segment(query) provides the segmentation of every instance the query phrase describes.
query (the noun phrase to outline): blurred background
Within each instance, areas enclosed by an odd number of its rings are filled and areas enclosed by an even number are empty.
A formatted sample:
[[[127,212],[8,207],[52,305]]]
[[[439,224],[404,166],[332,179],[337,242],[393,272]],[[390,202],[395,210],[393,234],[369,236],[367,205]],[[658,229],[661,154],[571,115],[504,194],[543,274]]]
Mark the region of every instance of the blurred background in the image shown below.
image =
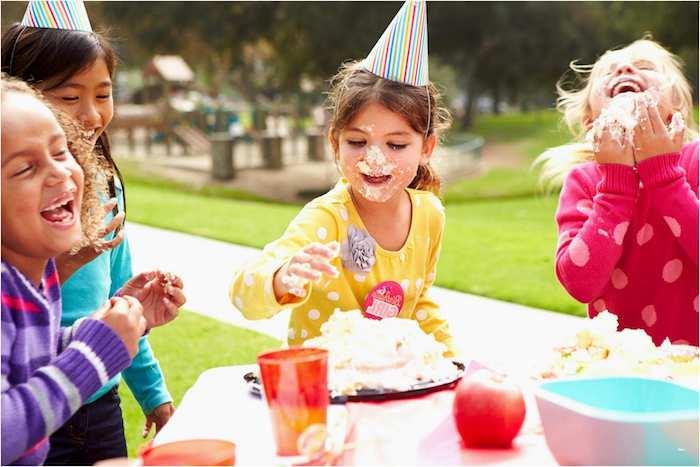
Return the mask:
[[[339,177],[324,135],[328,118],[323,106],[329,79],[344,61],[365,57],[401,6],[401,2],[115,2],[85,2],[94,29],[109,32],[121,61],[115,81],[115,117],[109,129],[119,167],[125,175],[128,221],[258,248],[279,237],[304,202],[328,190]],[[544,150],[572,139],[554,108],[558,79],[574,85],[576,77],[567,72],[570,61],[589,64],[608,49],[623,46],[648,34],[682,58],[697,100],[698,78],[698,2],[428,2],[430,77],[442,91],[455,120],[432,161],[442,178],[447,220],[436,285],[546,310],[583,316],[586,308],[567,295],[554,275],[556,193],[541,192],[532,160]],[[167,376],[176,404],[201,371],[214,366],[253,362],[258,351],[275,343],[270,338],[190,312],[149,337]],[[144,441],[139,438],[142,416],[128,391],[122,390],[130,454]],[[21,19],[27,3],[2,1],[2,29]],[[235,313],[225,301],[220,313]],[[225,290],[204,291],[224,298]],[[191,264],[204,273],[207,265]]]
[[[93,27],[110,32],[122,61],[118,75],[117,102],[143,104],[157,102],[168,89],[176,111],[203,113],[192,118],[198,129],[208,132],[225,129],[235,133],[265,127],[268,114],[293,117],[279,126],[289,125],[290,132],[310,123],[314,108],[322,104],[328,81],[343,60],[364,58],[400,6],[400,2],[87,2]],[[555,82],[567,71],[567,64],[573,60],[591,64],[605,50],[628,43],[648,33],[685,60],[687,75],[696,90],[698,82],[698,2],[429,2],[429,34],[430,78],[441,86],[455,118],[455,131],[470,130],[480,116],[553,107]],[[25,2],[3,2],[2,28],[22,17]]]

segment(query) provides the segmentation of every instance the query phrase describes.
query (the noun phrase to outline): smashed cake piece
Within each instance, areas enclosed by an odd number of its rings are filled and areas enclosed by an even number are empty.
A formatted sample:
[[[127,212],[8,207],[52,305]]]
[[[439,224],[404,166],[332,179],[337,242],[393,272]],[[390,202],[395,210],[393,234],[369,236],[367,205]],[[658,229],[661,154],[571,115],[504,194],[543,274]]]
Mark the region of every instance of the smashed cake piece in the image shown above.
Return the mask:
[[[445,345],[436,341],[433,336],[425,334],[414,320],[397,318],[388,318],[381,320],[366,319],[359,310],[344,311],[336,310],[327,322],[321,326],[321,336],[306,340],[303,346],[326,348],[329,352],[329,388],[333,394],[353,395],[362,389],[406,390],[421,382],[445,380],[455,376],[458,370],[452,362],[442,356],[447,349]]]

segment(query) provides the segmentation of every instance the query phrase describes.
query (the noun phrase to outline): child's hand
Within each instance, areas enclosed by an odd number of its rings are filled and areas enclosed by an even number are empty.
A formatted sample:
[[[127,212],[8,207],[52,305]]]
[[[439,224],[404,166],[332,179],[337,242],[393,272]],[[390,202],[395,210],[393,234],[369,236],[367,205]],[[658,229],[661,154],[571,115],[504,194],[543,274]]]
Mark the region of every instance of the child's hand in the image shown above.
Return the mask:
[[[147,414],[143,432],[141,437],[146,438],[150,432],[153,425],[155,425],[155,430],[156,434],[164,427],[175,412],[175,408],[171,401],[155,408],[151,413]]]
[[[635,128],[633,136],[634,146],[634,158],[637,163],[655,156],[680,151],[682,146],[685,126],[683,120],[682,115],[678,112],[674,114],[670,128],[667,127],[661,116],[657,105],[652,101],[644,99],[637,99],[637,106],[639,117],[639,123]]]
[[[285,295],[290,294],[303,298],[307,295],[306,284],[310,281],[317,281],[325,274],[334,277],[339,275],[338,270],[330,263],[339,254],[339,243],[335,241],[326,244],[314,243],[308,245],[295,255],[275,273],[273,284],[275,295],[278,300]]]
[[[146,320],[143,315],[143,309],[139,301],[132,297],[128,296],[122,297],[113,297],[107,302],[96,312],[91,317],[100,320],[111,328],[123,342],[131,358],[136,355],[138,348],[138,342],[140,338],[144,333],[146,329]]]
[[[99,231],[98,236],[101,238],[113,232],[117,232],[115,236],[111,240],[105,241],[101,241],[97,244],[84,247],[74,254],[67,252],[61,254],[56,257],[56,265],[61,283],[65,283],[72,274],[84,265],[90,262],[102,253],[112,249],[119,245],[124,240],[124,232],[118,229],[123,225],[125,214],[120,211],[110,222],[110,223]],[[112,198],[104,206],[105,217],[113,210],[117,203],[116,198]]]
[[[163,325],[175,319],[178,314],[178,309],[187,301],[183,292],[183,281],[174,274],[156,270],[138,274],[125,283],[117,295],[128,295],[137,298],[143,307],[143,313],[149,329]]]
[[[632,147],[629,143],[627,138],[619,135],[613,136],[610,125],[594,126],[593,137],[594,154],[596,162],[600,164],[605,164],[609,163],[622,164],[630,166],[634,166],[634,157]]]

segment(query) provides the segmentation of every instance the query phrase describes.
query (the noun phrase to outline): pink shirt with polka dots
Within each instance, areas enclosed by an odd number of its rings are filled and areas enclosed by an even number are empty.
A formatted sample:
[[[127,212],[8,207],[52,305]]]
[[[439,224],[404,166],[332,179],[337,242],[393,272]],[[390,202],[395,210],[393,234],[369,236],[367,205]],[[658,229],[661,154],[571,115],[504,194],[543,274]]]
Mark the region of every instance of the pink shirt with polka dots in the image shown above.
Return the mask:
[[[556,273],[561,283],[574,298],[587,304],[590,318],[605,309],[618,316],[621,328],[643,328],[659,344],[667,337],[674,343],[698,345],[698,231],[699,213],[698,190],[698,140],[685,145],[680,152],[659,155],[642,162],[635,168],[619,164],[586,163],[576,167],[568,176],[563,186],[556,215],[559,233],[556,261]]]

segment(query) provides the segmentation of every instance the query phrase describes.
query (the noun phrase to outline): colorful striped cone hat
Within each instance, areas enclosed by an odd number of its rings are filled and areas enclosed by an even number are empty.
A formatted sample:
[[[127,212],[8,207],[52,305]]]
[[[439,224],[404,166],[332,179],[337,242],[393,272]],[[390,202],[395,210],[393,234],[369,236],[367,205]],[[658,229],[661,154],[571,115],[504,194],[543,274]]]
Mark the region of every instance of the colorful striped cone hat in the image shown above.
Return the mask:
[[[83,0],[30,0],[23,18],[21,24],[28,27],[72,30],[87,31],[91,33],[92,29]]]
[[[364,68],[383,78],[415,86],[423,86],[428,84],[427,19],[427,8],[424,0],[407,0],[392,21],[363,63]]]

